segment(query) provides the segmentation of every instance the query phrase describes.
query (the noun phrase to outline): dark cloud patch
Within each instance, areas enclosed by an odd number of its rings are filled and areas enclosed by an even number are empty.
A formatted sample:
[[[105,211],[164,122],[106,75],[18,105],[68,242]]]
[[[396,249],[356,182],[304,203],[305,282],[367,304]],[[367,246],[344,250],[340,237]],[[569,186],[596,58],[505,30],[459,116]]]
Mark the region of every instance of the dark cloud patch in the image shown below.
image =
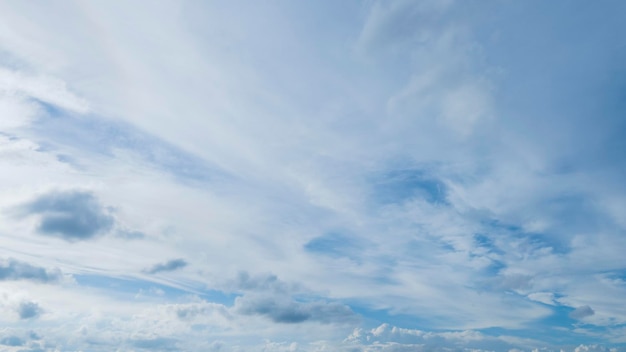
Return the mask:
[[[238,273],[238,275],[233,285],[235,290],[250,291],[262,291],[285,292],[290,290],[290,286],[284,282],[278,279],[277,275],[269,274],[265,274],[252,276],[247,272],[243,271]]]
[[[172,271],[186,267],[189,264],[185,260],[181,259],[174,259],[164,263],[159,263],[148,269],[145,269],[144,272],[150,274],[155,274],[161,272]]]
[[[1,339],[0,338],[0,343],[1,345],[10,346],[16,347],[23,346],[25,342],[24,340],[17,336],[8,336]]]
[[[20,319],[30,319],[39,317],[41,315],[42,311],[41,307],[36,303],[34,302],[30,302],[26,301],[21,303],[20,304],[17,310],[19,315]]]
[[[277,323],[294,324],[308,321],[324,323],[326,324],[331,323],[354,322],[356,316],[349,307],[337,303],[317,302],[299,302],[295,301],[289,297],[281,296],[271,296],[247,295],[242,297],[238,297],[235,302],[235,308],[238,313],[246,315],[258,315],[266,317]]]
[[[33,266],[29,264],[12,259],[0,260],[0,281],[7,280],[30,280],[38,282],[49,283],[58,282],[61,278],[61,273],[58,271],[50,271],[45,269],[45,268]]]
[[[41,218],[38,228],[38,232],[42,234],[59,237],[69,241],[87,240],[110,230],[114,224],[114,219],[109,213],[108,209],[102,206],[98,200],[91,192],[83,191],[56,191],[42,195],[32,202],[26,205],[23,210],[30,215],[39,215]]]
[[[595,314],[595,312],[590,306],[586,305],[577,308],[569,314],[569,318],[570,317],[574,319],[580,319],[591,316]]]

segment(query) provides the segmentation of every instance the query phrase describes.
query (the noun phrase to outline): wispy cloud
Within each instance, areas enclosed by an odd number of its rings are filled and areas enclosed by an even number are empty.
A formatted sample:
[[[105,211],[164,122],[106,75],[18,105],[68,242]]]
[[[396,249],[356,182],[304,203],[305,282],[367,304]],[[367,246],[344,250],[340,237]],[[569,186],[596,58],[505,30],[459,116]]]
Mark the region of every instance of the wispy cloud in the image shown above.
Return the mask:
[[[285,3],[156,1],[148,7],[138,2],[1,2],[0,16],[0,257],[0,300],[0,343],[13,349],[290,351],[577,350],[624,349],[625,323],[626,190],[624,186],[623,45],[615,34],[624,32],[624,5],[616,2],[473,2],[453,0]]]

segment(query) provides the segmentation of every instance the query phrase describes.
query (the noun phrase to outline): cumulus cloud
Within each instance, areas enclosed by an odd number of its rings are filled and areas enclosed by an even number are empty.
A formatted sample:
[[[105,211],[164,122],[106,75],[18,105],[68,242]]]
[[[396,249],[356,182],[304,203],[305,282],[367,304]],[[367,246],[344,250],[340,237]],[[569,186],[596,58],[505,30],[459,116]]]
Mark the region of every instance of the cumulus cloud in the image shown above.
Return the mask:
[[[583,344],[581,344],[574,349],[574,352],[615,352],[622,351],[622,349],[613,348],[609,348],[605,346],[596,344],[587,345]]]
[[[144,272],[150,274],[154,274],[162,272],[172,271],[186,267],[189,264],[185,260],[181,259],[173,259],[166,262],[156,264],[150,268],[144,270]]]
[[[40,306],[36,302],[24,301],[26,302],[21,302],[17,310],[19,315],[20,319],[30,319],[39,317],[39,316],[42,312],[42,310]]]
[[[55,191],[41,195],[36,199],[23,207],[22,211],[28,215],[35,215],[41,218],[37,229],[40,234],[58,237],[68,241],[88,240],[111,229],[114,224],[114,219],[109,210],[102,205],[92,192],[78,190],[70,190],[66,191]]]
[[[582,319],[591,316],[595,314],[595,312],[590,306],[586,305],[578,307],[573,311],[569,313],[569,316],[574,319]]]
[[[34,266],[24,262],[18,261],[14,259],[0,259],[0,281],[5,280],[28,280],[45,283],[51,283],[58,282],[62,276],[60,271],[56,270],[48,270],[42,267]]]

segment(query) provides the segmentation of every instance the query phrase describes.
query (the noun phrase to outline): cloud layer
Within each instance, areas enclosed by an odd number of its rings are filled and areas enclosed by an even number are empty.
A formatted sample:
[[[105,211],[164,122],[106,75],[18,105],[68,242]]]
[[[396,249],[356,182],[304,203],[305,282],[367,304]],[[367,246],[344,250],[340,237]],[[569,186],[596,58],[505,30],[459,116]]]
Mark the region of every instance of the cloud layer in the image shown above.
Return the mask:
[[[0,349],[17,350],[400,351],[622,351],[626,345],[626,268],[624,264],[626,216],[623,101],[625,44],[615,33],[625,32],[624,5],[617,2],[513,2],[453,0],[285,3],[163,1],[114,3],[109,1],[32,3],[11,1],[0,3],[0,324]]]

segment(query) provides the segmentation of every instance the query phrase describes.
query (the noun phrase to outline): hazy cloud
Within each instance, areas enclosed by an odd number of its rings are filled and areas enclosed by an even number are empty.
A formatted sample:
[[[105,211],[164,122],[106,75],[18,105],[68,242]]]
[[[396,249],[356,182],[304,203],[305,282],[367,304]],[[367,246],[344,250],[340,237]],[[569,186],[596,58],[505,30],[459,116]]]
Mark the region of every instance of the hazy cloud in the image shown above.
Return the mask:
[[[154,274],[161,272],[168,271],[172,271],[183,268],[188,265],[186,261],[182,259],[174,259],[163,263],[159,263],[155,265],[148,269],[143,270],[145,273]]]
[[[102,206],[98,200],[91,192],[73,190],[75,191],[55,191],[40,196],[35,200],[23,208],[25,212],[32,215],[39,215],[41,218],[38,229],[41,234],[59,237],[69,241],[84,240],[92,238],[97,235],[106,232],[111,229],[114,223],[114,218],[110,215],[108,210]]]
[[[51,271],[41,267],[32,266],[32,265],[12,259],[0,259],[0,281],[5,280],[19,280],[21,279],[47,283],[60,281],[61,273],[58,271]]]

